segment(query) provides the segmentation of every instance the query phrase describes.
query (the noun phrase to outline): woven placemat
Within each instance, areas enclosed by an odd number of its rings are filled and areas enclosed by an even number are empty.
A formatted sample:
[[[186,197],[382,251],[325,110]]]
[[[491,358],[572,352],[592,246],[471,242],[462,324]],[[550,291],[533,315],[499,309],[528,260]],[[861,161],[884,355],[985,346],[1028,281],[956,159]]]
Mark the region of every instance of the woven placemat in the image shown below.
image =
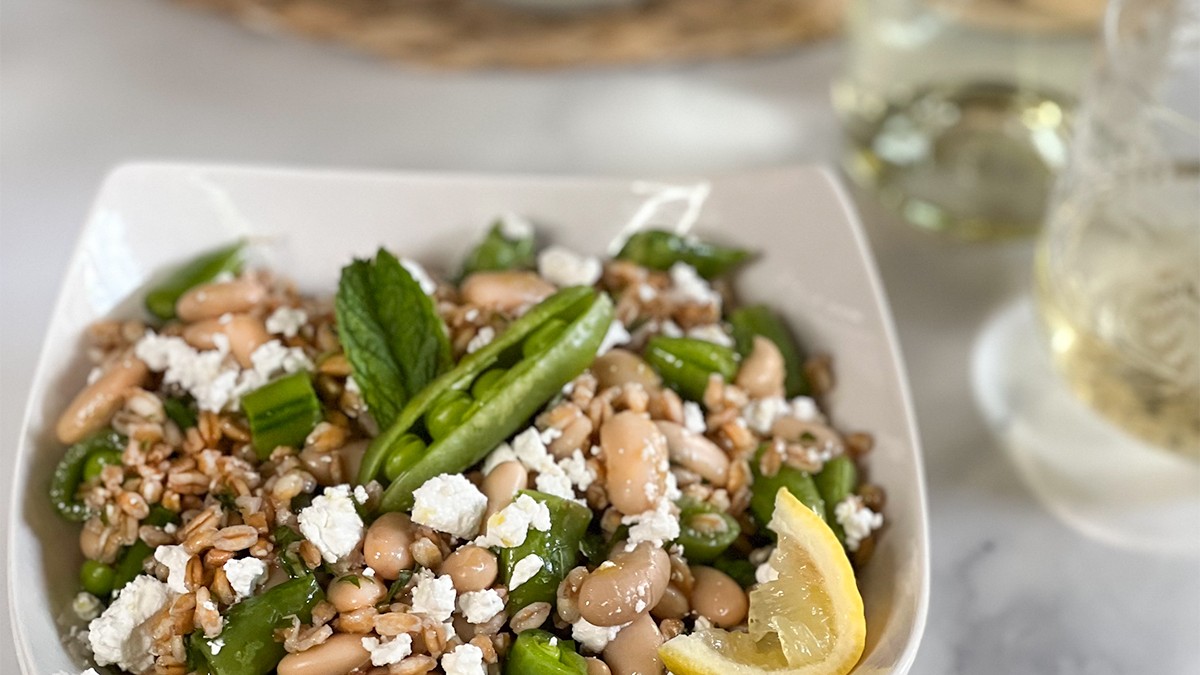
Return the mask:
[[[442,68],[514,67],[535,68],[693,60],[779,51],[830,34],[838,29],[845,0],[650,0],[629,6],[560,12],[523,10],[492,0],[176,0],[182,3],[223,12],[256,30],[294,32],[308,37],[345,44],[389,59]]]

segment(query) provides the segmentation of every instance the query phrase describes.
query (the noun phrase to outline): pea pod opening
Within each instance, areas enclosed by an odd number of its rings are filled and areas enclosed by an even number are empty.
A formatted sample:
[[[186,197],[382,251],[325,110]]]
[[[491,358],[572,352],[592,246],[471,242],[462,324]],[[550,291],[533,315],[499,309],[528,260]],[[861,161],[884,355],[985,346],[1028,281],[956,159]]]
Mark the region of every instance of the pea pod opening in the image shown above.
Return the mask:
[[[49,489],[49,498],[55,509],[63,519],[75,522],[82,522],[92,516],[92,510],[75,496],[85,477],[85,471],[88,467],[90,459],[105,455],[103,460],[97,459],[92,462],[93,471],[98,464],[111,463],[113,458],[123,451],[126,441],[125,437],[111,429],[105,429],[84,440],[69,447],[55,469]]]
[[[702,401],[711,375],[718,375],[728,382],[733,381],[738,369],[739,358],[735,350],[697,338],[655,336],[649,340],[643,356],[646,361],[662,378],[665,383],[685,398],[697,402]]]

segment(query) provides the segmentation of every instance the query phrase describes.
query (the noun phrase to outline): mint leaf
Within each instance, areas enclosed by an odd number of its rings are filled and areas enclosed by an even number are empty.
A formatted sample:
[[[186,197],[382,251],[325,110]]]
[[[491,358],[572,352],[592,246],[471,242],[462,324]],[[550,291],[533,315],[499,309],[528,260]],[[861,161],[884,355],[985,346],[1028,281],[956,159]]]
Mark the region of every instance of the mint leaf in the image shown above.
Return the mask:
[[[374,261],[356,260],[342,270],[335,302],[335,312],[341,341],[366,404],[381,428],[389,427],[406,403],[450,365],[451,353],[446,329],[431,300],[395,256],[381,248]]]

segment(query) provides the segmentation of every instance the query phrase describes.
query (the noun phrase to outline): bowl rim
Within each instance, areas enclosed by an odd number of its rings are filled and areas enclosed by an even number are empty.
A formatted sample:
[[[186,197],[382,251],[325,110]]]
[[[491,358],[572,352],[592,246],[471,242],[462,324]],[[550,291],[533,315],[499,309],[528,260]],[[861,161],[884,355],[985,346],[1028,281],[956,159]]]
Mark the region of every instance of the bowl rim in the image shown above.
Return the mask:
[[[36,665],[24,627],[14,601],[16,594],[16,540],[27,491],[16,483],[26,475],[29,452],[24,451],[38,401],[33,394],[46,377],[51,356],[46,339],[65,308],[71,276],[81,266],[87,236],[95,226],[110,188],[130,174],[158,171],[171,172],[211,172],[226,175],[268,175],[340,180],[465,181],[493,182],[502,181],[533,183],[547,186],[590,185],[644,181],[662,182],[705,181],[793,173],[821,178],[841,208],[859,255],[863,256],[868,287],[880,311],[880,320],[890,359],[896,370],[898,391],[912,456],[919,520],[911,524],[920,539],[915,544],[920,569],[919,588],[915,598],[916,615],[912,617],[911,632],[890,673],[897,675],[910,672],[926,630],[930,598],[931,568],[929,510],[923,452],[908,373],[891,308],[869,240],[849,193],[835,170],[824,165],[795,164],[759,169],[711,172],[700,175],[562,174],[507,172],[394,170],[253,163],[189,162],[134,160],[115,165],[104,176],[76,233],[75,240],[46,325],[17,436],[8,501],[6,589],[14,646],[22,672],[33,673]]]

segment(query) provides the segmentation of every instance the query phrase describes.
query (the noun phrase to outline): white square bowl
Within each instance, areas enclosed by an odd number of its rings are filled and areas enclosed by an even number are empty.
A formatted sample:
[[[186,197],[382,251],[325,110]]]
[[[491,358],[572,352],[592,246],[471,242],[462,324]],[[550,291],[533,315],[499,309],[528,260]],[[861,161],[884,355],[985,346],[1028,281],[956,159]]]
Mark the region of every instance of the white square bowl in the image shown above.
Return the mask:
[[[82,384],[88,371],[81,348],[85,327],[102,316],[138,316],[140,290],[165,267],[242,235],[263,243],[267,263],[309,291],[332,292],[340,269],[353,256],[369,256],[380,244],[438,270],[450,270],[496,215],[509,210],[531,218],[544,239],[587,252],[604,253],[618,233],[674,195],[694,198],[672,213],[669,202],[649,222],[693,224],[696,233],[756,250],[761,255],[738,276],[737,287],[743,300],[769,303],[783,313],[808,350],[834,356],[836,386],[828,410],[839,428],[872,432],[877,443],[870,459],[870,478],[888,491],[888,525],[860,581],[867,613],[868,641],[856,674],[907,673],[925,624],[929,583],[927,520],[920,451],[905,376],[887,305],[869,249],[848,200],[829,170],[799,167],[681,181],[682,190],[619,179],[335,172],[213,166],[139,164],[118,168],[105,181],[76,247],[47,333],[23,423],[13,476],[9,552],[9,598],[19,659],[26,673],[76,672],[80,666],[65,647],[58,618],[69,615],[79,562],[76,527],[58,519],[45,496],[50,476],[64,449],[53,439],[53,421]]]

